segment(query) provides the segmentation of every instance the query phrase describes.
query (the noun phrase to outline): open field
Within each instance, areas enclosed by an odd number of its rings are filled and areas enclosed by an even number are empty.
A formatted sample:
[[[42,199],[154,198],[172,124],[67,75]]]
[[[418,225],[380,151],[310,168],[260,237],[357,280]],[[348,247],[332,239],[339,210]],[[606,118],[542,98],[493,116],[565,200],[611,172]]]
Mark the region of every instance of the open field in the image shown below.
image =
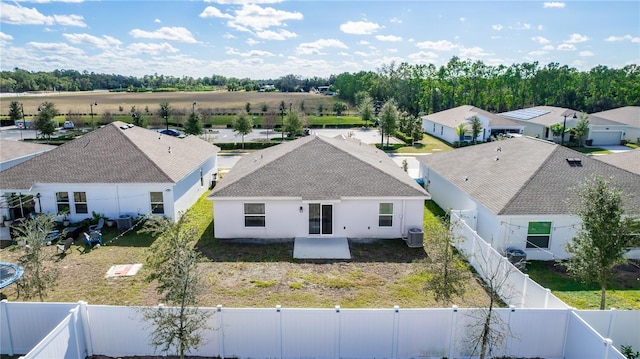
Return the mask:
[[[350,243],[352,260],[293,260],[293,242],[273,243],[243,243],[213,239],[212,203],[203,196],[193,208],[200,235],[196,245],[207,260],[200,265],[203,291],[199,298],[199,306],[212,307],[221,304],[227,307],[273,307],[278,304],[284,307],[331,308],[336,305],[348,308],[388,308],[398,305],[405,308],[444,306],[434,301],[432,293],[425,292],[424,286],[433,269],[428,256],[429,248],[409,248],[401,239],[376,241],[372,243]],[[134,231],[123,237],[117,237],[117,229],[107,228],[103,233],[104,246],[89,251],[82,243],[75,243],[66,256],[57,255],[55,246],[46,247],[54,260],[52,264],[59,272],[59,278],[46,299],[51,302],[73,302],[84,300],[91,304],[126,305],[156,305],[161,300],[155,290],[155,283],[147,283],[144,279],[149,270],[144,267],[133,277],[104,278],[111,265],[144,263],[150,245],[154,239],[147,234],[139,234]],[[489,299],[476,279],[471,277],[468,282],[468,289],[464,297],[456,298],[453,303],[461,307],[485,306]],[[21,247],[14,245],[0,250],[3,261],[15,261],[21,252]],[[22,301],[16,290],[16,284],[2,290],[10,301]],[[433,219],[428,207],[425,223]]]
[[[172,108],[182,113],[191,112],[194,100],[199,111],[214,112],[224,112],[230,110],[244,109],[247,102],[251,104],[252,112],[261,113],[261,107],[264,102],[268,105],[268,112],[280,113],[279,108],[281,101],[285,102],[287,112],[291,103],[292,110],[298,110],[303,100],[306,113],[313,113],[321,103],[328,110],[332,110],[333,104],[338,100],[334,97],[308,93],[254,92],[230,92],[226,91],[206,92],[150,92],[138,93],[95,91],[93,92],[84,92],[36,94],[19,94],[15,97],[11,94],[3,94],[0,98],[0,115],[7,115],[11,101],[17,101],[23,104],[26,117],[37,115],[37,109],[39,105],[46,101],[54,103],[60,114],[73,113],[88,115],[91,111],[91,103],[99,103],[93,106],[93,111],[98,117],[108,111],[113,114],[128,114],[132,106],[136,106],[137,111],[143,111],[148,107],[150,113],[158,112],[160,102],[169,102]]]

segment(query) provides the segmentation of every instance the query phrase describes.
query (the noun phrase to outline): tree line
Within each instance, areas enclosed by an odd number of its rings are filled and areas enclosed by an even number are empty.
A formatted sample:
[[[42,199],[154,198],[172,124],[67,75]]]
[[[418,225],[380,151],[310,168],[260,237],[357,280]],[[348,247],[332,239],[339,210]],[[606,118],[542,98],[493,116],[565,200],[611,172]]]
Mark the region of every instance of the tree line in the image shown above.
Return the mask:
[[[347,72],[325,78],[318,77],[308,78],[290,74],[276,79],[251,80],[217,75],[201,78],[168,76],[155,74],[138,77],[80,72],[73,70],[56,70],[52,72],[31,72],[17,68],[12,71],[2,71],[0,78],[0,92],[51,91],[85,91],[99,89],[129,91],[165,90],[182,91],[192,91],[216,89],[258,91],[267,84],[273,85],[278,91],[289,92],[309,91],[320,86],[327,86],[344,101],[357,105],[356,94],[365,92],[376,101],[385,102],[394,98],[399,109],[414,116],[437,112],[463,105],[471,105],[496,113],[543,105],[571,108],[586,113],[593,113],[624,106],[640,106],[640,68],[635,63],[614,69],[600,64],[588,71],[579,71],[575,68],[557,63],[542,65],[537,62],[492,66],[479,61],[468,60],[452,57],[447,64],[437,67],[433,64],[419,65],[405,63],[384,65],[374,71]]]

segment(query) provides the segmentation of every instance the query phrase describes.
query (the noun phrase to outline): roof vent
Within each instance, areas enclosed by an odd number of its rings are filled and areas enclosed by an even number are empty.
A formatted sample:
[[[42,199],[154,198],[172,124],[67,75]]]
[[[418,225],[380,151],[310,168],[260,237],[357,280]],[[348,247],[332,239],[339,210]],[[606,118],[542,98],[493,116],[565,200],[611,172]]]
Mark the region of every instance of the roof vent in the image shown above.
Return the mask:
[[[569,165],[569,166],[574,167],[582,167],[582,164],[581,159],[577,158],[567,158],[566,160]]]
[[[499,161],[499,157],[497,156],[495,157],[494,158],[495,161]]]
[[[168,148],[168,153],[172,153],[172,150],[170,146]]]
[[[129,128],[127,125],[123,125],[123,126],[118,127],[123,130],[125,130]]]
[[[502,148],[501,150],[501,147],[496,147],[496,151],[499,152],[501,152]]]
[[[132,128],[135,126],[132,124],[128,124],[127,126],[128,128]]]

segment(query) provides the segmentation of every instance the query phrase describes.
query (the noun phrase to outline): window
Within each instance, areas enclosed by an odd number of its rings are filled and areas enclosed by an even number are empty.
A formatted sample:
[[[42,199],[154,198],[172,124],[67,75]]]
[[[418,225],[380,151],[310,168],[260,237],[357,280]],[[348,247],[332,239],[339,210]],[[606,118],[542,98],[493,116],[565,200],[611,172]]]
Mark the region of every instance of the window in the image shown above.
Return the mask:
[[[56,197],[57,209],[58,213],[67,213],[70,211],[70,207],[69,198],[68,192],[56,192]]]
[[[200,170],[200,179],[201,187],[204,186],[203,173],[203,171],[201,167]]]
[[[551,231],[551,222],[529,222],[528,228],[526,248],[549,248],[549,242]]]
[[[245,227],[265,227],[265,203],[245,203],[244,205]]]
[[[382,227],[391,227],[393,223],[393,203],[380,203],[379,206],[379,226]]]
[[[84,214],[88,213],[88,209],[86,197],[86,192],[74,192],[74,200],[75,212],[79,214]]]
[[[151,212],[153,214],[164,214],[163,192],[150,192],[150,196]]]
[[[433,131],[431,132],[435,133],[436,131],[436,125],[434,121],[433,126]]]

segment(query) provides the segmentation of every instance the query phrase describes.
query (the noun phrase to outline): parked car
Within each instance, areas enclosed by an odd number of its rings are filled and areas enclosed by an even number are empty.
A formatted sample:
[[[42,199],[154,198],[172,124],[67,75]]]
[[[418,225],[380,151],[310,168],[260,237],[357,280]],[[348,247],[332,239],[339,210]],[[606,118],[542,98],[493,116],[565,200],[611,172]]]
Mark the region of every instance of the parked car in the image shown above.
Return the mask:
[[[63,128],[66,129],[74,129],[74,127],[75,127],[73,122],[71,121],[65,121],[63,125]]]
[[[161,130],[160,133],[166,135],[177,137],[181,137],[184,135],[178,131],[174,129],[163,129],[165,130]]]

